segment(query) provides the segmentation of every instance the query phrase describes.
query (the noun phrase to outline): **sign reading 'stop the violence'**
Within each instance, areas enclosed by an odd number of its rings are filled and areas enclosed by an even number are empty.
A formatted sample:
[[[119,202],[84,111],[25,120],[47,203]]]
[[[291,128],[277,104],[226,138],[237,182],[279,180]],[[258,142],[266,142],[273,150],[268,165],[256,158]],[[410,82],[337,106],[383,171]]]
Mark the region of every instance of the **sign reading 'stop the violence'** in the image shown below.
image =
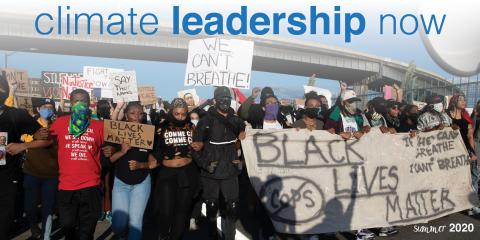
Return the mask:
[[[250,87],[252,62],[254,43],[251,41],[232,39],[209,38],[207,39],[190,40],[189,45],[189,49],[186,74],[184,84],[186,86],[225,86],[235,88],[247,89]]]
[[[478,202],[471,184],[469,157],[459,132],[447,127],[445,130],[419,134],[412,139],[408,134],[382,134],[378,128],[374,128],[359,140],[353,139],[346,141],[336,135],[326,131],[288,130],[247,130],[247,138],[241,143],[251,182],[267,211],[277,231],[296,234],[310,234],[353,230],[369,228],[407,225],[425,222],[476,206]]]

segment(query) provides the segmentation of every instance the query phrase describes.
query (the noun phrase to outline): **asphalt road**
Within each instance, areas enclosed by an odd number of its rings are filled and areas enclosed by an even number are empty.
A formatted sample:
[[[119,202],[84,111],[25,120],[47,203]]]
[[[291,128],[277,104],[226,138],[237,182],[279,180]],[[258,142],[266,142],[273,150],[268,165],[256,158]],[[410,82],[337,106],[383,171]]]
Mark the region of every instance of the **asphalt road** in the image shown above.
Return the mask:
[[[415,240],[469,240],[480,239],[480,216],[471,217],[461,213],[456,213],[435,220],[425,224],[411,225],[400,227],[398,235],[387,237],[378,237],[375,239],[381,239],[398,240],[402,239]],[[254,219],[243,219],[237,222],[237,240],[249,239],[253,239],[251,232],[256,232]],[[98,223],[95,235],[95,239],[100,240],[113,239],[109,221],[103,221]],[[206,222],[202,221],[200,230],[193,231],[189,231],[183,240],[208,240],[207,234],[204,227]],[[355,239],[355,235],[350,232],[340,232],[334,236],[322,237],[319,239],[337,239],[346,240]],[[18,229],[13,239],[18,240],[30,239],[30,232],[24,228],[20,230]],[[54,233],[52,240],[64,239],[61,229],[59,229],[58,223],[55,219],[54,224]],[[435,229],[439,233],[428,233],[419,231],[426,231],[427,229],[431,231]],[[462,230],[471,230],[473,225],[473,232],[462,232]],[[244,230],[249,228],[250,231]],[[288,238],[291,239],[299,239],[297,238]],[[458,225],[457,229],[454,228]]]

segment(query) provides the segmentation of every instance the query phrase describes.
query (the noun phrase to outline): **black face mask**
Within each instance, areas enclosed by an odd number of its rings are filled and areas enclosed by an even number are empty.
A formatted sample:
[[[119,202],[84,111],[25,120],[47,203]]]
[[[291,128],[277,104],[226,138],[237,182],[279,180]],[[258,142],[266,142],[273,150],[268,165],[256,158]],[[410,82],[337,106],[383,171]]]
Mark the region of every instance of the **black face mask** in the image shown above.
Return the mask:
[[[216,103],[215,102],[215,107],[219,110],[224,113],[227,113],[230,108],[231,104],[231,98],[227,98],[229,97],[225,98],[215,99]]]
[[[304,113],[305,113],[306,116],[310,118],[317,118],[319,116],[320,112],[320,108],[306,108]]]
[[[415,114],[410,114],[409,117],[412,121],[417,122],[418,118],[419,118],[419,114],[417,113],[413,113]]]

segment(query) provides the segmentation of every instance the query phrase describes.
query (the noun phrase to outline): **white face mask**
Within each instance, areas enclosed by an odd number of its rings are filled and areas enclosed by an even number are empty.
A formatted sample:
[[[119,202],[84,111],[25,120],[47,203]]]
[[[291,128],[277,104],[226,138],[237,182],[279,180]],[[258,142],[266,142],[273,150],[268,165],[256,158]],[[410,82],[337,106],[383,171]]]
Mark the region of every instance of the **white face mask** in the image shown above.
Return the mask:
[[[437,103],[433,105],[433,109],[438,112],[439,112],[439,113],[443,111],[444,108],[443,103]]]
[[[192,124],[196,126],[197,126],[197,125],[199,121],[200,120],[191,120]]]
[[[353,114],[355,114],[357,109],[356,102],[351,102],[353,103],[348,103],[345,105],[345,109],[346,109],[348,113]]]

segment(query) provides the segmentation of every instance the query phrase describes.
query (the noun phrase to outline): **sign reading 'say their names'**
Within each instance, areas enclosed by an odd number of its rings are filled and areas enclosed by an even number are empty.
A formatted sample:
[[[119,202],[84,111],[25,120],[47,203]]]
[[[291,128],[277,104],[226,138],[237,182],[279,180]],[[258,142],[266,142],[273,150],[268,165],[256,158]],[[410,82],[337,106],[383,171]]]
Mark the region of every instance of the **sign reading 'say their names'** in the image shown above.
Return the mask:
[[[136,71],[126,71],[124,72],[111,72],[109,76],[110,76],[110,80],[112,85],[112,93],[114,102],[122,101],[127,102],[138,101],[138,93],[136,77]]]
[[[251,73],[253,53],[254,43],[251,41],[232,39],[210,38],[206,39],[191,40],[189,43],[189,49],[186,74],[184,84],[186,86],[222,86],[245,89],[249,89],[251,80]]]

